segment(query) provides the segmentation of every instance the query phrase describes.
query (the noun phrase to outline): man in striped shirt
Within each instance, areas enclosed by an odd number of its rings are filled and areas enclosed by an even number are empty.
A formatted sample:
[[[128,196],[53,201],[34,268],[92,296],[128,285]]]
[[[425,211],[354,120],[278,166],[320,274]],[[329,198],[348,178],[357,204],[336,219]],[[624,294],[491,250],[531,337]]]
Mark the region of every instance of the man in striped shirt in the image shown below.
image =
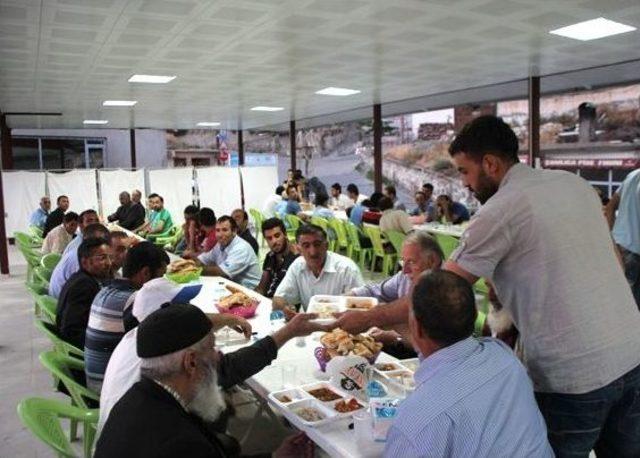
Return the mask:
[[[92,304],[85,339],[85,369],[87,384],[89,388],[99,393],[101,388],[106,368],[112,353],[126,332],[136,326],[137,322],[131,313],[134,294],[143,284],[152,279],[160,277],[165,273],[169,260],[165,252],[150,242],[142,242],[128,250],[123,267],[123,278],[113,280],[103,287],[96,296]]]
[[[524,368],[509,348],[500,341],[490,338],[474,339],[472,334],[477,313],[472,288],[462,277],[447,271],[436,271],[421,278],[413,290],[409,322],[413,343],[420,356],[421,363],[415,374],[415,391],[400,405],[398,414],[389,431],[384,456],[389,457],[443,457],[448,456],[476,458],[483,457],[530,457],[543,458],[555,456],[547,439],[545,422],[536,403],[531,382]]]

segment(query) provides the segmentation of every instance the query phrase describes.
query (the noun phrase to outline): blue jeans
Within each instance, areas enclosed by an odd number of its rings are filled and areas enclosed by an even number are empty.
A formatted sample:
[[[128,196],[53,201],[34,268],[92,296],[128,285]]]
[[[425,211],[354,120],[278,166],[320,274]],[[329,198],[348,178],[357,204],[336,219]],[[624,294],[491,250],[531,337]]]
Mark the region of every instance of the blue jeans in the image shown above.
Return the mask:
[[[584,394],[536,393],[536,400],[547,424],[549,441],[558,458],[573,457],[587,458],[591,450],[595,450],[598,457],[614,457],[619,458],[640,456],[640,365],[620,378],[601,388]]]
[[[630,286],[637,305],[640,309],[640,255],[625,249],[619,246],[620,252],[624,263],[625,275]]]

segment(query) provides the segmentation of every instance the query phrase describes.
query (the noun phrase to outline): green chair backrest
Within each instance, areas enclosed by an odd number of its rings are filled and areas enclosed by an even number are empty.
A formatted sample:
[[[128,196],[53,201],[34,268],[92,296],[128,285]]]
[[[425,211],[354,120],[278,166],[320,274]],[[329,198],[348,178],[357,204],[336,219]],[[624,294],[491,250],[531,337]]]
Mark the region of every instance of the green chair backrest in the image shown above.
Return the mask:
[[[303,223],[301,219],[298,216],[290,214],[286,214],[285,216],[285,220],[290,230],[295,232]]]
[[[50,253],[45,255],[44,255],[41,260],[41,265],[45,268],[50,271],[54,271],[53,270],[61,259],[62,255],[57,253]]]
[[[368,235],[371,241],[374,255],[379,256],[383,256],[386,254],[384,248],[381,231],[380,231],[379,227],[367,225],[365,225],[364,228],[365,233]]]
[[[85,439],[91,443],[85,445],[85,451],[90,450],[94,435],[87,435],[88,426],[97,424],[99,413],[97,409],[90,410],[72,406],[56,400],[33,397],[24,399],[17,405],[17,413],[24,426],[28,429],[38,438],[54,450],[59,456],[76,458],[77,454],[66,437],[61,425],[61,419],[68,419],[77,421],[85,424]]]
[[[37,277],[44,283],[48,283],[51,277],[52,273],[52,271],[45,268],[40,265],[39,265],[34,268],[34,272]]]
[[[249,214],[250,214],[253,220],[255,228],[257,233],[261,233],[262,223],[264,219],[264,217],[260,211],[254,208],[250,208],[249,210]]]
[[[37,245],[38,244],[34,243],[33,237],[26,233],[17,231],[18,232],[14,232],[14,236],[16,243],[23,247],[32,247]]]
[[[346,248],[349,244],[347,232],[343,221],[337,218],[333,218],[328,220],[328,224],[335,234],[337,240],[338,246],[342,248]]]
[[[75,404],[86,409],[88,408],[87,400],[93,400],[99,403],[99,395],[76,381],[73,375],[72,370],[80,372],[84,372],[84,362],[76,358],[54,351],[40,353],[39,358],[44,367],[47,369],[64,384]]]
[[[459,243],[459,239],[449,235],[441,234],[435,234],[436,241],[437,241],[443,252],[445,260],[448,259],[452,252],[458,247]]]
[[[312,216],[310,220],[310,224],[316,225],[320,227],[329,235],[329,227],[328,220],[324,218],[316,216]]]
[[[54,350],[59,353],[72,356],[83,359],[84,357],[84,352],[71,344],[58,337],[54,324],[45,322],[36,318],[34,323],[37,329],[39,330],[48,337],[53,345]]]
[[[402,250],[402,246],[407,235],[399,231],[393,230],[389,230],[384,232],[384,234],[394,248],[397,254],[400,256]]]
[[[39,241],[37,240],[42,240],[43,230],[40,228],[36,226],[30,225],[28,228],[28,233],[32,236],[34,240]]]
[[[55,324],[56,320],[57,299],[48,295],[44,294],[36,297],[36,302],[41,311],[45,314],[44,315],[50,323]]]
[[[48,292],[48,286],[44,283],[38,279],[34,279],[25,283],[26,288],[32,295],[36,301],[38,296],[42,295],[46,295]]]
[[[344,225],[348,238],[350,244],[357,250],[361,250],[360,238],[359,235],[360,235],[359,228],[355,224],[350,221],[346,221]]]

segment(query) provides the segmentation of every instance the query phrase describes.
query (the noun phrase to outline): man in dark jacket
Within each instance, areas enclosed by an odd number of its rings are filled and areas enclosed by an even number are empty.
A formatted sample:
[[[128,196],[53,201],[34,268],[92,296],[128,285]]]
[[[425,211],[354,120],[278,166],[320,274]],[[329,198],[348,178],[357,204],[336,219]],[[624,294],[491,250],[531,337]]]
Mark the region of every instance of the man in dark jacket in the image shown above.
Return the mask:
[[[249,347],[223,357],[214,349],[215,341],[211,322],[203,312],[195,306],[183,304],[172,304],[154,312],[140,323],[137,335],[137,354],[142,359],[141,368],[142,377],[116,404],[108,418],[97,444],[95,457],[132,456],[159,457],[187,456],[192,457],[231,457],[240,455],[239,444],[231,437],[214,431],[209,425],[220,417],[225,407],[219,382],[224,385],[238,382],[260,370],[274,358],[278,347],[292,337],[305,335],[317,329],[318,324],[309,323],[312,316],[298,315],[286,326],[263,340],[264,345],[273,347],[267,351],[254,352]],[[312,450],[308,442],[294,436],[293,440],[286,440],[280,450],[288,456],[308,456]]]
[[[47,216],[43,230],[42,238],[43,236],[43,240],[49,232],[54,228],[60,225],[63,221],[63,217],[65,213],[69,207],[69,200],[67,196],[62,195],[57,198],[57,208],[53,211]]]
[[[101,282],[111,278],[111,255],[109,241],[103,238],[91,238],[83,240],[78,249],[78,259],[81,269],[70,277],[62,288],[58,301],[56,313],[56,324],[59,336],[67,342],[81,349],[84,348],[85,335],[92,303],[101,287]]]
[[[108,221],[113,222],[117,221],[120,227],[133,231],[144,223],[145,214],[143,205],[133,203],[128,192],[124,191],[119,194],[120,205],[114,214],[108,216]]]

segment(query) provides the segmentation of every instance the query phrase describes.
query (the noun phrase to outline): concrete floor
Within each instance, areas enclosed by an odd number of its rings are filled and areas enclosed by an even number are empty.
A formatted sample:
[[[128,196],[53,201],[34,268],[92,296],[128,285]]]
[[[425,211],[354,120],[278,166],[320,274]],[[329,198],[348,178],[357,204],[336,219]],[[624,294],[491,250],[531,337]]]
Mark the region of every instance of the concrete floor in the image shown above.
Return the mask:
[[[40,334],[33,324],[33,302],[24,285],[26,274],[26,263],[18,251],[14,246],[9,246],[10,275],[0,277],[0,321],[2,328],[0,335],[0,457],[50,457],[54,455],[49,448],[34,437],[21,423],[16,412],[16,407],[21,399],[34,396],[59,399],[65,401],[69,398],[54,391],[51,378],[48,373],[40,364],[38,357],[39,353],[48,350],[50,346],[48,339]]]

